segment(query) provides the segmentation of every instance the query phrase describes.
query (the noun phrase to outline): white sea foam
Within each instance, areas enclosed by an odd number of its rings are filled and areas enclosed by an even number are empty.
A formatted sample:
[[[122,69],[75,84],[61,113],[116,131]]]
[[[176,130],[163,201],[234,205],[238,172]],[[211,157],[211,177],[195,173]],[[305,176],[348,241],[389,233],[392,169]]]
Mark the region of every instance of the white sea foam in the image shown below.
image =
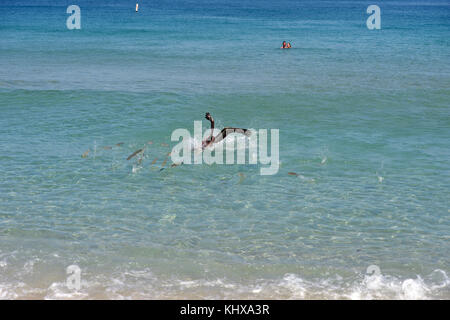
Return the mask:
[[[450,295],[450,280],[445,271],[441,270],[436,270],[428,276],[403,279],[386,275],[360,275],[357,280],[351,281],[338,276],[321,279],[307,280],[296,274],[289,273],[278,279],[261,279],[246,283],[232,281],[224,278],[218,279],[159,279],[148,269],[142,270],[130,270],[117,272],[112,275],[83,276],[80,290],[72,290],[68,288],[64,280],[52,283],[47,287],[34,288],[29,284],[19,281],[8,283],[0,283],[0,299],[20,299],[24,298],[43,299],[182,299],[187,298],[210,299],[377,299],[448,299]]]

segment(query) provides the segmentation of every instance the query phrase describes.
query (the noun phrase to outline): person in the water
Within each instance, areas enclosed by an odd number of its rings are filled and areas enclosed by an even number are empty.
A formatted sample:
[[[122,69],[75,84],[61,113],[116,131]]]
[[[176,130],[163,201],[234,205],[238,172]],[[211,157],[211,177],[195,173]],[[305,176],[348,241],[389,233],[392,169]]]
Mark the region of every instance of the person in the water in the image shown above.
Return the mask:
[[[251,136],[251,132],[249,129],[237,128],[227,127],[221,130],[221,132],[214,137],[213,133],[214,129],[214,120],[208,111],[205,116],[206,119],[210,121],[211,125],[211,133],[209,137],[205,140],[202,143],[202,149],[204,149],[209,146],[215,143],[217,143],[226,138],[226,136],[232,133],[238,133],[243,134],[247,136]]]
[[[287,41],[283,41],[281,49],[286,49],[291,48],[291,46],[290,42],[288,43],[285,42]]]

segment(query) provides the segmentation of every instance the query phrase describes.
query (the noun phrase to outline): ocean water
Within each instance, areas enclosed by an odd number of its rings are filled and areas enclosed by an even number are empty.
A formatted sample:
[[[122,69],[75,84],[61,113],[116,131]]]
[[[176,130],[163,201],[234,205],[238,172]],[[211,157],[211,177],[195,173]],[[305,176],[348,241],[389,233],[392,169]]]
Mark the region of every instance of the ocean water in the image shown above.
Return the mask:
[[[450,299],[450,5],[448,1],[381,1],[381,30],[366,29],[368,1],[141,0],[139,13],[135,13],[135,1],[2,1],[0,5],[0,299],[57,299],[186,298],[303,299]],[[205,111],[213,114],[217,127],[272,128],[280,130],[280,168],[276,175],[260,176],[261,165],[185,165],[172,167],[170,158],[161,170],[166,155],[177,142],[171,142],[172,131],[180,127],[193,131],[194,121],[203,119]],[[66,7],[77,3],[81,9],[81,30],[66,29]],[[81,285],[78,290],[67,286],[67,266],[79,266]],[[145,145],[145,154],[126,161],[127,156]],[[282,40],[291,41],[293,49],[279,50]]]

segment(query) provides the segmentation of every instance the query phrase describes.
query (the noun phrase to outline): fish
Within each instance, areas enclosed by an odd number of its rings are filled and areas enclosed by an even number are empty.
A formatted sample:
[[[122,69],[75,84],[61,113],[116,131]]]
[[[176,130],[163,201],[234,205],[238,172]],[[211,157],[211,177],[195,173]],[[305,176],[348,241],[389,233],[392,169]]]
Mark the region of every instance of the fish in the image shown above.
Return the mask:
[[[139,153],[143,151],[143,149],[139,149],[137,150],[130,155],[127,159],[128,160],[130,160],[131,159]]]
[[[168,159],[171,154],[171,152],[169,152],[166,157],[161,166],[163,169],[166,164]]]
[[[299,178],[303,181],[313,183],[315,183],[315,179],[313,178],[308,178],[300,174],[298,174],[294,172],[288,172],[288,176],[289,175],[295,176]]]
[[[152,161],[151,165],[154,165],[158,159],[157,157]]]
[[[105,150],[109,150],[113,148],[110,146],[104,146],[103,149]]]
[[[121,142],[119,143],[117,143],[116,146],[120,146],[119,147],[123,145],[125,143]]]
[[[168,147],[169,145],[165,143],[161,143],[161,146]]]
[[[83,153],[81,157],[84,158],[86,158],[88,155],[90,151],[90,149],[89,149]]]

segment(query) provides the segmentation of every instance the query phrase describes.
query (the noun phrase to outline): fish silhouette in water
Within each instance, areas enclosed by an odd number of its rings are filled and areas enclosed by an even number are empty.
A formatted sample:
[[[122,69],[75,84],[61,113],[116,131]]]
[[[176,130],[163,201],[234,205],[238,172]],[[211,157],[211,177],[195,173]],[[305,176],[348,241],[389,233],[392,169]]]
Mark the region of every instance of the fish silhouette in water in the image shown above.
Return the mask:
[[[83,153],[81,157],[84,158],[86,158],[88,155],[90,151],[90,149],[89,149]]]
[[[121,142],[119,143],[117,143],[116,146],[120,146],[119,147],[123,145],[125,143]]]
[[[300,174],[294,173],[296,172],[288,172],[288,175],[295,176],[299,178],[303,181],[307,182],[314,183],[316,182],[314,178],[308,178]]]
[[[171,152],[169,152],[166,157],[161,166],[162,168],[162,170],[165,166],[169,157],[171,154]],[[160,171],[162,171],[161,169]]]

